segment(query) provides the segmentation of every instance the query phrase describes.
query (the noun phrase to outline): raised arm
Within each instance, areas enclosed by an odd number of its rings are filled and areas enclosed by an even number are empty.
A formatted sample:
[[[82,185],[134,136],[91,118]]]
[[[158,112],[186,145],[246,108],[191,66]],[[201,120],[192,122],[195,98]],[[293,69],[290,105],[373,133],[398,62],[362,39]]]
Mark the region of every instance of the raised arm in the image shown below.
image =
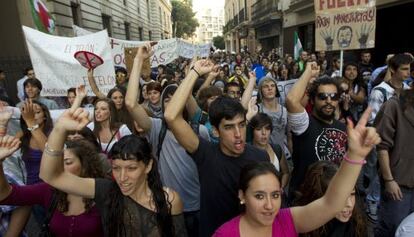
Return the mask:
[[[199,140],[197,136],[194,132],[191,127],[184,119],[182,115],[183,110],[188,98],[191,94],[191,92],[198,77],[210,72],[213,67],[213,63],[207,60],[200,60],[196,62],[195,61],[194,65],[188,73],[186,77],[178,88],[165,110],[164,116],[169,128],[173,133],[178,142],[183,146],[185,150],[191,153],[195,152],[199,144]]]
[[[30,101],[32,100],[29,100],[25,101],[21,109],[21,115],[24,120],[25,121],[28,128],[30,128],[40,124],[36,124],[35,117],[34,104]],[[32,136],[39,149],[43,151],[47,140],[47,136],[44,133],[42,129],[38,128],[31,131]]]
[[[52,186],[62,191],[67,193],[85,197],[86,198],[93,198],[95,195],[95,180],[91,178],[84,178],[74,175],[68,171],[64,171],[63,160],[63,150],[68,131],[79,131],[89,123],[88,116],[88,112],[81,108],[75,110],[71,109],[65,111],[58,120],[48,138],[48,142],[43,152],[40,169],[40,178]]]
[[[3,161],[16,151],[19,147],[21,143],[19,139],[11,136],[6,135],[0,137],[0,200],[4,200],[7,196],[8,197],[11,192],[11,187],[8,182],[5,176],[3,169]]]
[[[86,96],[86,90],[85,85],[80,85],[80,86],[76,88],[76,96],[74,102],[71,107],[73,109],[75,109],[80,108],[83,100]]]
[[[316,62],[310,62],[309,64],[308,62],[305,70],[300,78],[294,85],[287,95],[286,101],[286,105],[288,112],[293,113],[300,113],[304,111],[305,109],[302,103],[302,99],[305,95],[307,87],[312,78],[317,76],[318,74],[319,76],[319,66],[317,66]]]
[[[106,95],[101,92],[100,91],[95,81],[93,73],[94,72],[93,69],[89,69],[87,73],[88,81],[94,94],[99,98],[102,99],[102,98],[106,98]]]
[[[137,124],[146,132],[150,130],[152,125],[151,120],[147,113],[143,107],[143,106],[138,103],[139,87],[139,80],[141,73],[143,63],[145,59],[151,56],[152,52],[152,48],[150,43],[149,43],[139,48],[137,53],[133,61],[133,65],[129,80],[127,91],[125,99],[125,104],[127,109]]]
[[[291,210],[295,226],[298,233],[305,233],[318,228],[326,223],[342,210],[345,205],[347,199],[355,187],[355,184],[363,164],[365,158],[374,146],[379,143],[381,139],[376,131],[374,127],[366,127],[370,111],[369,107],[364,113],[357,125],[354,128],[352,121],[348,119],[347,133],[348,135],[348,150],[347,157],[344,158],[339,169],[331,181],[324,196],[305,206],[297,207],[293,207]]]
[[[245,109],[248,109],[250,98],[251,100],[252,95],[256,82],[256,76],[254,71],[250,71],[252,72],[249,72],[249,80],[247,85],[244,91],[241,99],[241,103]]]
[[[206,79],[200,87],[198,91],[197,90],[196,98],[200,97],[199,96],[199,94],[201,90],[210,86],[212,81],[217,77],[219,73],[218,68],[218,67],[216,68],[208,74]]]

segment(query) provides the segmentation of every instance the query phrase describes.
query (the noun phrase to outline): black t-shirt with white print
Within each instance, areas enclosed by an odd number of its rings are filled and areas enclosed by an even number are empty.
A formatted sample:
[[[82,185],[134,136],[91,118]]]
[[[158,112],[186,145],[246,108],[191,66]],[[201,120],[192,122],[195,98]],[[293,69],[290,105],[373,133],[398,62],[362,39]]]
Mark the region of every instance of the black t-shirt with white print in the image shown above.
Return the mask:
[[[207,237],[211,237],[214,231],[227,221],[240,214],[238,194],[238,183],[241,169],[247,164],[258,162],[270,162],[268,154],[264,151],[251,145],[247,144],[244,151],[240,157],[231,157],[224,154],[221,150],[219,144],[206,141],[203,138],[199,137],[200,142],[198,148],[194,153],[189,155],[194,159],[197,166],[199,174],[201,199],[200,202],[200,236]]]
[[[319,120],[313,116],[303,112],[304,113],[289,114],[289,122],[292,130],[293,152],[292,156],[294,167],[290,184],[290,192],[297,190],[303,181],[306,171],[310,165],[320,160],[331,161],[339,164],[342,160],[346,152],[347,144],[346,125],[336,120],[335,119],[331,125]]]

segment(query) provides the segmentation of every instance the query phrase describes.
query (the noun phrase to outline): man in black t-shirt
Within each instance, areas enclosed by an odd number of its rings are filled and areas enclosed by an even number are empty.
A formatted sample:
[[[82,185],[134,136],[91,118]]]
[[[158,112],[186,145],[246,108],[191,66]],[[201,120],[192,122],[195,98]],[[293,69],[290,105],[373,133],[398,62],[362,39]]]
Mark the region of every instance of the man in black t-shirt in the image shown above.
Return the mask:
[[[312,114],[309,115],[304,109],[303,101],[308,101],[304,98],[306,95],[306,89],[310,83],[311,79],[319,75],[319,69],[315,62],[308,63],[305,71],[298,82],[292,88],[287,96],[288,121],[292,132],[293,148],[293,152],[292,157],[294,165],[289,190],[292,195],[303,182],[304,176],[307,169],[311,164],[320,160],[325,160],[332,161],[339,164],[345,154],[347,141],[346,126],[335,119],[335,110],[337,109],[340,96],[339,86],[332,78],[325,76],[321,77],[313,82],[310,87],[308,92],[310,101],[313,106]]]
[[[211,236],[215,230],[227,221],[239,214],[238,183],[241,168],[250,163],[254,162],[269,161],[267,153],[246,143],[246,125],[245,110],[241,104],[235,99],[224,97],[219,97],[210,105],[209,116],[210,122],[213,127],[213,131],[219,139],[218,144],[208,142],[195,134],[189,124],[183,119],[182,112],[186,102],[198,77],[208,73],[212,70],[214,65],[209,60],[198,60],[194,65],[185,78],[168,104],[165,111],[164,116],[170,129],[178,141],[193,158],[197,166],[199,172],[201,201],[200,204],[200,236]]]

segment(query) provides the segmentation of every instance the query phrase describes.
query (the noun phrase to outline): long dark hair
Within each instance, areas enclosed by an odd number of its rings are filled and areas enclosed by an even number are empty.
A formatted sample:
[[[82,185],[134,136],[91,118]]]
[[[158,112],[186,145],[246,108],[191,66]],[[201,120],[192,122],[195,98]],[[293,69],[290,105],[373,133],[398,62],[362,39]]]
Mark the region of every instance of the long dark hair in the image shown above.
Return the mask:
[[[126,93],[123,87],[114,87],[108,92],[107,97],[107,98],[112,100],[111,98],[113,93],[118,92],[119,92],[123,95],[124,99],[123,101],[123,105],[121,109],[115,109],[115,114],[114,121],[120,124],[126,124],[128,128],[132,131],[135,129],[134,126],[133,120],[125,106],[125,101]]]
[[[129,135],[122,138],[116,143],[114,145],[110,152],[110,156],[113,160],[117,159],[142,161],[147,166],[152,160],[152,167],[147,176],[148,185],[152,193],[152,199],[154,202],[156,209],[156,217],[159,230],[161,236],[166,237],[173,236],[174,228],[171,213],[171,204],[168,200],[168,194],[164,191],[158,171],[157,163],[152,154],[150,145],[146,139],[135,135]],[[108,226],[108,230],[109,236],[125,236],[126,232],[124,223],[124,197],[115,181],[110,193],[111,208],[109,211],[109,219],[111,222]]]
[[[328,187],[331,180],[337,171],[338,169],[337,165],[329,161],[320,161],[311,165],[307,171],[305,176],[304,183],[301,185],[298,199],[295,201],[294,205],[298,205],[301,206],[306,205],[317,199],[318,199],[324,195]],[[356,236],[362,237],[366,236],[366,220],[364,217],[360,207],[358,205],[358,201],[356,200],[355,204],[350,221],[354,227]],[[318,237],[326,234],[329,229],[329,222],[318,229],[302,235],[300,236],[307,237]],[[358,197],[356,194],[356,199]]]
[[[82,166],[80,177],[93,178],[101,178],[105,177],[105,172],[104,174],[103,168],[99,160],[99,155],[95,148],[93,144],[86,140],[80,139],[82,140],[68,141],[66,143],[66,149],[70,149],[72,153],[78,157],[81,163],[81,168]],[[69,203],[67,199],[67,193],[59,190],[55,190],[57,197],[58,202],[57,209],[62,213],[68,212]],[[84,205],[86,212],[90,211],[94,204],[93,199],[89,199],[83,198]]]
[[[102,101],[108,104],[109,109],[110,113],[109,123],[110,125],[110,129],[115,131],[118,130],[121,124],[117,122],[116,121],[116,109],[114,104],[113,101],[107,98],[100,98],[95,101],[94,118],[94,127],[93,131],[96,137],[99,137],[99,132],[101,129],[102,128],[100,123],[96,121],[95,114],[97,103]]]
[[[25,160],[26,155],[29,150],[30,146],[30,139],[32,138],[32,134],[28,129],[28,127],[25,121],[21,115],[20,121],[20,125],[23,132],[22,143],[22,149],[21,147],[23,157]],[[51,131],[53,127],[53,121],[50,115],[50,113],[48,109],[45,105],[40,102],[36,100],[32,100],[32,103],[35,104],[39,105],[42,110],[44,114],[45,119],[44,120],[44,125],[42,130],[45,135],[48,136],[48,135]]]

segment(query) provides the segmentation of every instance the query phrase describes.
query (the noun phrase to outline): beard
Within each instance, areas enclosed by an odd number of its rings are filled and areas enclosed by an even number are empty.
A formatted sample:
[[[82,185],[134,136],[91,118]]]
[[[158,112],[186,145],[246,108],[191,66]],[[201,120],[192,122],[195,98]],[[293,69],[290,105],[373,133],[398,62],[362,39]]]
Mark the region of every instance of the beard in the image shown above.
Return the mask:
[[[335,112],[336,108],[334,106],[330,105],[325,105],[318,109],[315,109],[315,111],[318,117],[324,120],[330,121],[334,119],[335,117]],[[330,108],[328,107],[332,108],[332,113],[325,113],[323,110],[326,108]]]

